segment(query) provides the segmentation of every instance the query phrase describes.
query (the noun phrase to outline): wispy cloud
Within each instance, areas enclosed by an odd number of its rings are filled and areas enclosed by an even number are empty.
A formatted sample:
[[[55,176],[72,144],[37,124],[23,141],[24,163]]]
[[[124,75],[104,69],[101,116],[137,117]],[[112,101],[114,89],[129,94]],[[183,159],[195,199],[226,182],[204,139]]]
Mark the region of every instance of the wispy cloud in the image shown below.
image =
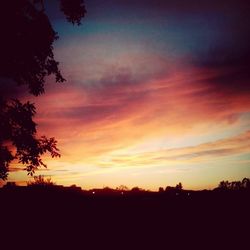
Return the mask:
[[[134,167],[132,168],[141,167],[150,167],[154,168],[156,166],[170,166],[174,164],[185,163],[187,164],[192,163],[201,162],[205,163],[212,158],[215,162],[217,158],[222,157],[232,156],[242,154],[247,154],[250,150],[250,131],[247,132],[231,138],[228,138],[212,142],[206,143],[201,144],[196,146],[180,148],[176,148],[160,150],[149,152],[143,152],[135,154],[132,152],[129,154],[124,153],[120,154],[107,155],[105,161],[103,161],[101,165],[105,167]]]

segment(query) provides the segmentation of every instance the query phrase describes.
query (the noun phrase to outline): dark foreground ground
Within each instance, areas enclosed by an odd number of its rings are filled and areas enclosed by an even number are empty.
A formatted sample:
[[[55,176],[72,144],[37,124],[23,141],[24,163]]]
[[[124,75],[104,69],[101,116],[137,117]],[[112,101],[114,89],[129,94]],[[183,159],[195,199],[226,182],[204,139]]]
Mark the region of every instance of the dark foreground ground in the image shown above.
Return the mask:
[[[250,191],[230,191],[184,192],[177,195],[164,193],[130,192],[122,194],[100,194],[84,193],[79,191],[59,190],[51,188],[36,188],[25,188],[0,189],[0,210],[1,218],[0,231],[1,246],[7,243],[7,248],[0,249],[17,249],[13,246],[19,245],[18,249],[38,249],[162,249],[249,249],[250,243]]]

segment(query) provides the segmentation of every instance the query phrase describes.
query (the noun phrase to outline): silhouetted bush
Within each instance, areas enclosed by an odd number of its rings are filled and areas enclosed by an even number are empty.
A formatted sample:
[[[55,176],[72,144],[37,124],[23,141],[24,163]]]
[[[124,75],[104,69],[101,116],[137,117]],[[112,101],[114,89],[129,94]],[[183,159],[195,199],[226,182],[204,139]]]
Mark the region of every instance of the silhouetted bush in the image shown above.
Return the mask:
[[[249,190],[250,188],[250,180],[249,178],[245,178],[241,181],[231,181],[233,182],[225,181],[221,181],[218,186],[217,188],[218,190],[222,190],[226,191],[227,190],[236,190],[234,191],[241,190]]]
[[[52,182],[51,178],[45,178],[44,176],[40,175],[38,176],[34,176],[33,179],[34,177],[34,181],[27,182],[27,185],[30,186],[54,186],[55,184],[56,183]]]

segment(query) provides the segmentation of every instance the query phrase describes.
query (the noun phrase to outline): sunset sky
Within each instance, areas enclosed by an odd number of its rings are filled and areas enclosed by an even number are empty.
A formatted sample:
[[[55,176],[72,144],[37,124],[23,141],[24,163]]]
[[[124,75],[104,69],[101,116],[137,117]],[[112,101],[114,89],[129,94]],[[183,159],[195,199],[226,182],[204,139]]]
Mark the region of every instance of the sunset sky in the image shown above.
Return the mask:
[[[136,186],[153,190],[180,182],[188,189],[214,188],[221,180],[240,180],[245,177],[250,177],[250,5],[247,0],[189,0],[84,0],[88,12],[81,26],[73,26],[66,22],[55,3],[46,7],[55,29],[61,38],[54,45],[56,59],[60,62],[60,69],[67,82],[58,85],[52,77],[47,79],[45,94],[37,98],[20,91],[23,100],[31,100],[36,104],[37,110],[36,120],[39,134],[56,137],[62,156],[59,160],[45,156],[48,169],[35,172],[50,177],[58,184],[68,185],[75,184],[85,189],[108,186],[116,187],[122,184],[130,188]],[[14,164],[8,180],[23,183],[28,180],[27,173],[18,165]]]

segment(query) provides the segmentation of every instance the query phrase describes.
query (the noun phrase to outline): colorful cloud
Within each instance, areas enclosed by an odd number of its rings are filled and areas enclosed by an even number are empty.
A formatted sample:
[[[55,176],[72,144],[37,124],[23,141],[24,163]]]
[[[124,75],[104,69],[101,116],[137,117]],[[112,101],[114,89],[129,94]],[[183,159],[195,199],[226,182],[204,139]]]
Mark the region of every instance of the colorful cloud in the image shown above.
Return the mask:
[[[33,100],[37,106],[37,121],[40,134],[57,137],[63,158],[56,160],[46,159],[50,169],[44,173],[52,176],[60,183],[65,184],[76,183],[86,188],[104,185],[113,186],[123,184],[130,186],[137,185],[153,189],[182,180],[187,187],[206,188],[215,185],[220,178],[237,179],[250,174],[249,163],[250,90],[249,59],[249,18],[245,11],[249,7],[246,1],[233,1],[212,2],[192,0],[188,4],[181,1],[132,1],[108,1],[105,6],[95,1],[89,4],[89,18],[78,31],[70,28],[59,19],[55,19],[55,25],[61,33],[61,38],[56,47],[56,53],[61,62],[62,71],[68,82],[62,85],[52,84],[53,79],[48,79],[46,95],[34,98],[19,92],[23,100]],[[25,176],[14,168],[10,178],[23,181]]]

